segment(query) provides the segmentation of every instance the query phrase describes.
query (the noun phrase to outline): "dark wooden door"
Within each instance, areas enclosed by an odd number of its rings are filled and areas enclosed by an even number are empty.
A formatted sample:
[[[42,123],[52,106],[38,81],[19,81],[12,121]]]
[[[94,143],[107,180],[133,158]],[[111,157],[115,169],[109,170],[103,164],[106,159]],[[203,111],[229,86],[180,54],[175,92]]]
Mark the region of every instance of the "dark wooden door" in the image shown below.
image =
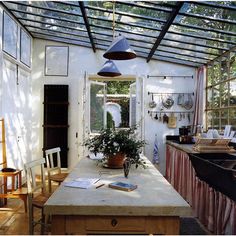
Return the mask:
[[[68,108],[69,104],[68,99],[68,85],[44,85],[44,122],[43,127],[44,131],[43,150],[57,147],[61,147],[61,164],[63,168],[68,168],[68,126],[69,128],[68,121]]]

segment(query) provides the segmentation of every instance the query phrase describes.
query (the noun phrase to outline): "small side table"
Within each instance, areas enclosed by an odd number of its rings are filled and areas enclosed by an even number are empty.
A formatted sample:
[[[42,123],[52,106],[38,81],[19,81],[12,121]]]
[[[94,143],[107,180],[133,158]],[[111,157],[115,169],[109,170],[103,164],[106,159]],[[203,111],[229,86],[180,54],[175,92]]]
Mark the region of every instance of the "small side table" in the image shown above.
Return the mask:
[[[23,200],[24,201],[25,211],[26,213],[27,211],[27,193],[26,188],[22,188],[22,170],[17,170],[13,172],[4,172],[0,171],[0,178],[1,176],[3,181],[0,186],[1,190],[0,194],[0,198],[4,198],[4,204],[7,204],[7,198],[19,198]],[[11,187],[9,190],[8,185],[8,178],[11,178]]]

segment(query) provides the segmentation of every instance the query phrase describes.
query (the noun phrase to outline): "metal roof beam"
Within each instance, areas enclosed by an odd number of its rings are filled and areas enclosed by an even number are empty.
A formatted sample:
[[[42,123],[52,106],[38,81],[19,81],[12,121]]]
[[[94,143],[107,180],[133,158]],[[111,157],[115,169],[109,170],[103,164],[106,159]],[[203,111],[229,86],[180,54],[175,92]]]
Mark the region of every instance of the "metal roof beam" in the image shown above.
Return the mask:
[[[201,47],[210,48],[218,50],[229,50],[229,48],[225,48],[212,46],[208,45],[200,44],[192,42],[188,42],[180,40],[173,39],[171,38],[165,38],[167,37],[163,38],[163,40],[175,42],[179,43],[188,44]]]
[[[74,30],[77,31],[75,30],[85,32],[87,31],[82,30],[67,26],[63,25],[60,25],[52,23],[46,22],[35,20],[30,19],[22,17],[18,17],[19,21],[20,20],[26,21],[33,22],[41,24],[55,26],[68,29]]]
[[[236,36],[236,33],[227,31],[220,30],[216,29],[206,28],[198,26],[186,24],[180,23],[173,23],[173,25],[174,25],[187,28],[194,29],[198,30],[211,32],[223,34],[227,35]]]
[[[61,40],[59,39],[61,38],[55,38],[56,37],[54,36],[45,36],[45,37],[39,33],[37,33],[35,32],[36,35],[34,35],[34,38],[46,40],[50,40],[56,42],[65,43],[77,46],[82,46],[88,48],[92,49],[91,48],[90,42],[88,42],[88,45],[79,43],[75,43],[68,40],[68,41],[63,40],[65,39]],[[50,38],[53,37],[54,37],[54,38]]]
[[[192,3],[197,5],[201,5],[213,8],[217,8],[231,10],[236,11],[236,7],[232,6],[227,6],[222,4],[218,4],[214,2],[214,3],[207,2],[197,1],[196,2],[192,1],[194,2],[189,2],[187,3]]]
[[[48,33],[44,33],[36,31],[31,31],[34,35],[34,33],[42,35],[51,36],[57,38],[65,39],[74,41],[78,42],[89,43],[89,41],[80,40],[69,37],[60,36],[53,34]]]
[[[236,45],[236,42],[231,41],[217,38],[212,37],[212,38],[204,36],[190,34],[188,33],[179,32],[170,30],[166,33],[170,34],[174,34],[188,37],[196,38],[198,39],[209,40],[217,42],[226,43],[233,44],[231,45]]]
[[[152,48],[147,58],[147,62],[149,62],[155,51],[161,42],[167,32],[169,28],[173,22],[178,13],[182,6],[183,6],[184,2],[178,2],[176,6],[171,13],[166,23],[163,27],[162,30],[157,38],[157,39]]]
[[[181,12],[177,15],[180,15],[190,17],[201,19],[205,20],[218,22],[223,23],[231,24],[235,25],[236,23],[236,21],[226,19],[216,18],[218,17],[205,16],[197,14],[189,13],[181,13]]]
[[[117,1],[116,4],[125,5],[127,5],[133,7],[143,8],[151,10],[160,11],[166,12],[169,13],[173,10],[169,9],[166,9],[162,7],[156,6],[146,5],[137,3],[121,1]]]
[[[132,17],[145,20],[150,20],[163,23],[166,23],[166,20],[155,18],[147,16],[143,16],[135,14],[125,12],[115,11],[115,14],[118,15]],[[85,8],[93,10],[99,10],[97,11],[107,12],[112,14],[114,12],[111,10],[98,7],[90,6],[86,6]]]
[[[69,32],[65,31],[56,30],[47,28],[39,27],[26,24],[23,25],[27,28],[41,29],[40,30],[48,31],[52,32],[59,33],[67,35],[70,35],[78,37],[87,38],[87,34],[86,36],[84,35],[79,35],[76,33]],[[86,30],[85,32],[87,33]]]
[[[32,8],[35,8],[48,11],[54,12],[61,13],[69,15],[77,16],[82,17],[82,15],[78,13],[76,13],[69,11],[61,10],[53,8],[38,6],[28,4],[17,1],[16,2],[12,1],[10,1],[6,3],[9,3],[18,5],[25,6]]]
[[[92,47],[94,52],[96,52],[96,49],[93,37],[91,31],[87,15],[84,5],[85,4],[81,1],[79,1],[79,4],[81,11],[84,21],[87,31],[91,44]]]
[[[15,12],[21,13],[34,16],[42,17],[48,19],[53,19],[66,22],[73,23],[80,25],[83,25],[84,27],[84,24],[80,22],[73,20],[71,20],[59,17],[47,15],[34,13],[21,10],[17,10],[12,8],[8,8],[10,11]]]

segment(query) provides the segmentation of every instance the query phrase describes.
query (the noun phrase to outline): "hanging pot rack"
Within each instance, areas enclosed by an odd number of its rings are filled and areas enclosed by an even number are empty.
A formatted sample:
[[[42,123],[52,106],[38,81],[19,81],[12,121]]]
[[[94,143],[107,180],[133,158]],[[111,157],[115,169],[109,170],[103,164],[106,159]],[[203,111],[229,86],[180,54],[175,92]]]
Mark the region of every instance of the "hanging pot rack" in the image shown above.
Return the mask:
[[[193,80],[193,75],[178,76],[171,75],[173,76],[169,75],[160,75],[162,76],[158,75],[147,75],[147,78],[161,78],[165,79],[170,78],[184,78],[184,79],[188,78],[192,78]]]
[[[154,111],[148,110],[148,114],[156,114],[156,113],[160,114],[169,113],[194,113],[194,111]]]
[[[186,95],[184,94],[189,95],[193,95],[194,97],[194,92],[190,93],[182,93],[178,92],[177,94],[177,92],[171,93],[164,93],[152,92],[148,92],[148,95],[155,95],[159,96],[166,95],[178,95],[182,94]]]

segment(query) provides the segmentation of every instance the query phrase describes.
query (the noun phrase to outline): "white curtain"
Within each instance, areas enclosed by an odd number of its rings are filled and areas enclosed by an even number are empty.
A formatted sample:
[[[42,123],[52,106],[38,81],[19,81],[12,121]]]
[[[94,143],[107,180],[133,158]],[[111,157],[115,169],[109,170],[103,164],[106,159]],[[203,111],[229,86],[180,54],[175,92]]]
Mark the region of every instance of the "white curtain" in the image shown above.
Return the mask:
[[[195,102],[194,113],[192,130],[194,134],[196,130],[195,130],[197,125],[203,125],[203,121],[204,109],[203,105],[204,103],[204,80],[206,72],[206,68],[207,67],[203,66],[197,69],[197,78],[195,89]]]

